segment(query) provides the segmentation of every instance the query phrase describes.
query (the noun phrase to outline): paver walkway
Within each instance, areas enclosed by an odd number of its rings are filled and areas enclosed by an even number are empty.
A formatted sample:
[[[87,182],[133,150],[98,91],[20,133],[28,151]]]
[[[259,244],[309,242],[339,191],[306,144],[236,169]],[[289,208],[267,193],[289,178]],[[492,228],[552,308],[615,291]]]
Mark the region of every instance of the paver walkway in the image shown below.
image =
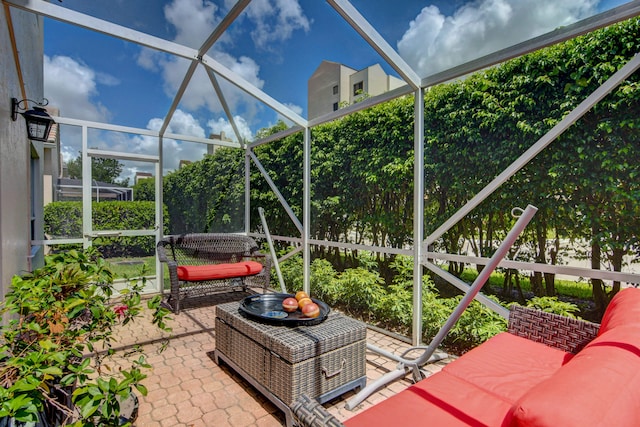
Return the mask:
[[[148,389],[148,396],[141,396],[139,414],[136,425],[140,427],[172,427],[176,426],[207,427],[284,426],[284,414],[226,365],[218,366],[213,362],[213,352],[215,348],[214,311],[213,305],[242,298],[245,294],[238,291],[209,298],[200,305],[192,304],[173,317],[171,337],[163,352],[158,352],[162,335],[149,322],[137,321],[126,327],[116,346],[141,343],[152,369],[147,371],[148,377],[142,382]],[[347,419],[356,413],[408,387],[411,383],[411,375],[395,382],[375,393],[353,411],[344,409],[345,400],[354,395],[354,392],[349,392],[325,405],[329,411],[341,420]],[[367,374],[369,382],[396,368],[396,363],[371,352],[367,352]],[[367,342],[398,354],[410,345],[379,332],[367,330]],[[450,360],[446,360],[428,365],[424,368],[436,372]]]

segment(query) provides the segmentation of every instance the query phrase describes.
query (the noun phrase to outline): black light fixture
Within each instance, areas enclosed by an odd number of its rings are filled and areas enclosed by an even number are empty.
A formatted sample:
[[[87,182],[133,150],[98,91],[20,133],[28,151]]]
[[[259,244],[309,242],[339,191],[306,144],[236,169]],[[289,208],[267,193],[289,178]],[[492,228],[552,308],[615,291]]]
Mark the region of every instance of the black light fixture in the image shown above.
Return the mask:
[[[49,100],[45,99],[39,103],[31,100],[25,99],[19,101],[17,98],[12,98],[12,120],[16,122],[18,113],[24,117],[26,122],[28,138],[32,140],[47,142],[49,135],[52,126],[55,122],[43,107],[47,105]],[[25,108],[20,105],[28,101],[38,105],[25,112]],[[19,112],[19,110],[23,110],[23,112]]]

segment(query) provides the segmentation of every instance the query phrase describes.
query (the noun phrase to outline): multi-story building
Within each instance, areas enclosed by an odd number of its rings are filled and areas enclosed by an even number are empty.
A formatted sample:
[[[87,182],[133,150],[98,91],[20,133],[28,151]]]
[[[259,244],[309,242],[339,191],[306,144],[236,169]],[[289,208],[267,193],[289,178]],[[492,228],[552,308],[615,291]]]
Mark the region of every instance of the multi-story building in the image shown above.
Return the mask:
[[[351,104],[366,96],[375,96],[404,85],[404,81],[393,76],[386,74],[379,64],[373,65],[359,71],[338,63],[324,60],[308,80],[308,118],[311,119],[322,116],[337,110],[342,106]]]

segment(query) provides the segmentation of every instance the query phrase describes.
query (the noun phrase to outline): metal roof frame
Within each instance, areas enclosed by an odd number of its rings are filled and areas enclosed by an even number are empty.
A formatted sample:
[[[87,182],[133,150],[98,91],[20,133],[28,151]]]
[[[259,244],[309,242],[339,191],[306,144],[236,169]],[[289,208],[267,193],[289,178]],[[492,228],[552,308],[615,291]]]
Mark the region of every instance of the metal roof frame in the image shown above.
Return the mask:
[[[407,85],[319,118],[307,120],[214,59],[206,54],[209,49],[250,3],[251,0],[239,0],[198,49],[191,48],[113,23],[70,10],[42,0],[1,0],[7,5],[121,39],[162,52],[189,60],[191,64],[158,132],[60,117],[55,117],[58,123],[82,126],[85,139],[87,126],[158,137],[160,144],[157,162],[162,163],[162,139],[169,138],[212,144],[211,140],[167,133],[168,125],[197,67],[203,66],[240,143],[221,143],[246,150],[246,189],[245,224],[249,233],[249,165],[252,160],[269,183],[269,176],[251,150],[255,147],[303,130],[304,135],[303,178],[303,220],[299,221],[271,180],[270,185],[300,231],[304,264],[304,289],[309,292],[310,266],[310,244],[324,244],[345,247],[350,246],[336,242],[311,241],[309,232],[311,175],[310,171],[311,127],[327,122],[401,96],[411,94],[415,95],[414,164],[414,242],[421,242],[408,251],[366,246],[362,248],[395,253],[405,253],[414,257],[414,312],[420,312],[422,271],[424,266],[432,270],[439,269],[427,259],[438,255],[427,251],[427,246],[463,217],[534,157],[597,102],[640,66],[640,58],[636,57],[582,103],[570,114],[439,228],[425,239],[423,219],[424,146],[424,122],[416,119],[423,117],[423,95],[428,87],[454,79],[538,49],[564,41],[605,26],[640,15],[640,0],[634,0],[619,7],[541,36],[441,72],[421,78],[347,0],[326,0],[336,11],[406,81]],[[222,78],[293,122],[295,126],[262,140],[247,142],[242,140],[217,78]],[[414,345],[419,345],[422,326],[421,316],[414,316],[412,332]],[[162,205],[162,180],[156,180],[157,204]],[[157,208],[156,214],[162,224],[162,210]]]

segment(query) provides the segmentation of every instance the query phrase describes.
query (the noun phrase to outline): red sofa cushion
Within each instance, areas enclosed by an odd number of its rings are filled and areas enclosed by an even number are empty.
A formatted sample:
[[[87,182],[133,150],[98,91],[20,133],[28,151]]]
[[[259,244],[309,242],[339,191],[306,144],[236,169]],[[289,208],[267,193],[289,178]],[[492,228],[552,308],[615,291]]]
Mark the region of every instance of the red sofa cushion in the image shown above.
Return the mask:
[[[198,281],[222,279],[247,276],[257,274],[262,270],[263,265],[255,261],[246,261],[244,262],[191,266],[179,266],[177,269],[178,279],[186,281]]]
[[[611,329],[621,325],[633,325],[640,326],[640,289],[634,288],[625,288],[619,292],[613,297],[608,306],[602,319],[599,331],[599,335]]]
[[[605,332],[591,342],[568,363],[558,370],[554,376],[542,382],[526,393],[514,407],[512,414],[512,426],[561,426],[565,427],[604,426],[640,426],[640,346],[640,327],[622,325]]]
[[[510,409],[511,404],[485,391],[446,372],[441,371],[356,415],[343,423],[348,427],[397,426],[411,426],[422,425],[454,427],[459,426],[500,426],[503,419]]]
[[[444,367],[443,370],[482,389],[494,394],[504,400],[514,403],[529,389],[540,382],[552,376],[558,369],[572,358],[572,354],[517,336],[507,333],[502,333],[493,337],[486,342],[468,352],[458,359]]]

